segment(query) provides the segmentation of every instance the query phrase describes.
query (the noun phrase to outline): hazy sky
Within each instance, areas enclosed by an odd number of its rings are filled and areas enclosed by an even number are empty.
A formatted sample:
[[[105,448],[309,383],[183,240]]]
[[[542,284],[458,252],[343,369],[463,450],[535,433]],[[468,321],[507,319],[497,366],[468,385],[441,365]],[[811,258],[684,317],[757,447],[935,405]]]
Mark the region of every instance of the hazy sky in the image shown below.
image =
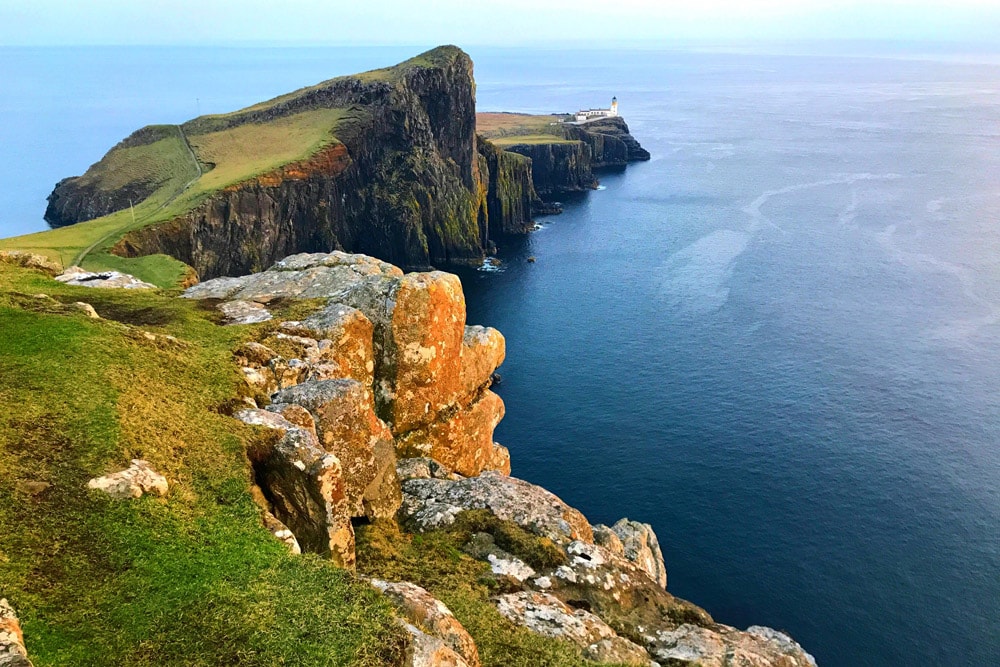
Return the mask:
[[[240,42],[412,44],[451,43],[470,45],[579,41],[591,43],[688,39],[806,38],[935,40],[1000,43],[1000,0],[652,0],[503,0],[496,2],[456,0],[139,0],[0,0],[0,44],[187,43],[218,44]]]

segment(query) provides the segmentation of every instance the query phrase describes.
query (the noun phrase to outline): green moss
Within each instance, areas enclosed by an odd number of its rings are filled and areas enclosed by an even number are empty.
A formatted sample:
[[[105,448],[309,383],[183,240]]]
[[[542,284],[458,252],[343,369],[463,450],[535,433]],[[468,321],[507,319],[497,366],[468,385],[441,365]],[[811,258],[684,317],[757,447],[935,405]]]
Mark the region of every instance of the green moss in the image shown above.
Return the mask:
[[[367,585],[315,557],[293,556],[264,529],[249,493],[250,471],[244,451],[255,442],[254,431],[217,411],[240,392],[240,380],[230,352],[255,329],[219,327],[212,323],[206,306],[159,293],[92,289],[62,285],[37,272],[0,265],[0,378],[0,522],[0,592],[18,608],[35,667],[55,665],[391,665],[401,659],[402,637],[387,603]],[[117,502],[85,488],[88,478],[123,468],[133,456],[147,459],[172,482],[168,497]],[[94,321],[61,304],[88,301],[107,319]],[[130,327],[179,337],[179,344],[148,341]],[[48,293],[50,300],[29,295]]]

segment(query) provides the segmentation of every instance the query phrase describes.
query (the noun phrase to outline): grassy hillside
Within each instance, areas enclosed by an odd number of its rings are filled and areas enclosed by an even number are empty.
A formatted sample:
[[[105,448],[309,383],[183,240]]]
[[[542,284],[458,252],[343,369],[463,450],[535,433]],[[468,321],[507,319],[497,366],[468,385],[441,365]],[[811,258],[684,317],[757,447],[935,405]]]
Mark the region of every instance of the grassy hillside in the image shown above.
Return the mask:
[[[448,65],[462,52],[451,46],[434,49],[395,66],[355,75],[336,78],[231,113],[202,116],[178,126],[148,126],[117,146],[81,176],[78,182],[109,193],[118,190],[150,192],[115,213],[58,229],[0,240],[0,249],[19,249],[43,254],[65,266],[77,263],[91,270],[122,270],[164,287],[176,285],[188,268],[179,261],[160,255],[126,260],[109,253],[109,248],[129,230],[173,219],[191,210],[216,191],[310,157],[319,150],[337,142],[337,131],[364,116],[363,109],[330,108],[314,100],[316,93],[345,78],[396,83],[410,68]]]
[[[276,327],[274,322],[248,327],[221,327],[210,304],[174,298],[175,293],[92,289],[62,285],[39,272],[0,265],[0,508],[0,596],[9,598],[21,616],[27,644],[36,667],[73,666],[359,665],[372,667],[399,664],[403,637],[388,605],[369,585],[313,555],[293,556],[264,529],[250,494],[251,470],[244,451],[267,435],[225,415],[243,386],[231,353],[244,339],[261,338]],[[449,605],[478,642],[485,667],[572,667],[586,664],[575,647],[534,635],[503,620],[487,598],[496,591],[486,565],[459,550],[468,536],[445,533],[411,536],[384,521],[359,531],[359,570],[380,578],[412,580],[429,588]],[[126,468],[131,458],[144,458],[169,479],[169,496],[118,502],[85,487],[89,478]],[[270,304],[280,317],[300,318],[305,305]],[[67,304],[88,301],[105,319],[93,321]],[[518,534],[528,550],[534,538]]]

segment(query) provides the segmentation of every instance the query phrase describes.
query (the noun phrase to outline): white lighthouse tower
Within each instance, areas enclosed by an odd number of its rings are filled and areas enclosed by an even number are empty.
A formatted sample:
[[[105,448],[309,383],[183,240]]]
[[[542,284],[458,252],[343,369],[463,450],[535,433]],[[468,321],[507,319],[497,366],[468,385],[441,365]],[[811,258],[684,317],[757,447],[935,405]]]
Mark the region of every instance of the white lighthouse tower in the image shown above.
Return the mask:
[[[610,116],[618,116],[618,102],[616,96],[612,98],[610,109]]]

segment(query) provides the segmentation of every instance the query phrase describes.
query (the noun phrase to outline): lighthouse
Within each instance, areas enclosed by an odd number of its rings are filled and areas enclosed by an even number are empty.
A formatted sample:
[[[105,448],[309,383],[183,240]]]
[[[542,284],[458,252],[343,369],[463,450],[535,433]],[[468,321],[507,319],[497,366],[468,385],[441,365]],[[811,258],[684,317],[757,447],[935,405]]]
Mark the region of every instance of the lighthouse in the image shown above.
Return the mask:
[[[618,116],[618,104],[616,96],[612,98],[610,109],[610,116]]]

